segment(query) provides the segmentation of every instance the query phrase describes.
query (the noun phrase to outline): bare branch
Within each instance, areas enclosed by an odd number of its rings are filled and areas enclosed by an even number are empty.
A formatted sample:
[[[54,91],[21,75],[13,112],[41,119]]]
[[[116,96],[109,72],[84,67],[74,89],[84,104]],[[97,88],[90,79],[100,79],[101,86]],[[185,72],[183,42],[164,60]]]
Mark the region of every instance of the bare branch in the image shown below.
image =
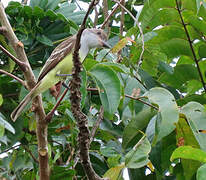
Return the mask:
[[[108,15],[108,4],[107,0],[103,0],[103,5],[102,9],[103,9],[104,18],[107,19]],[[107,21],[105,25],[105,28],[108,34],[110,33],[110,30],[109,25],[110,21]]]
[[[95,134],[102,120],[103,120],[104,110],[103,106],[101,106],[100,109],[98,118],[91,131],[90,136],[90,143],[93,141]]]
[[[122,38],[123,35],[124,25],[125,11],[122,7],[121,9],[121,13],[120,24],[120,35]],[[121,62],[123,58],[121,56],[122,51],[121,49],[118,53],[118,57],[117,62],[120,63]],[[124,7],[125,5],[125,0],[122,0],[122,2],[120,2]]]
[[[25,72],[26,72],[27,68],[27,67],[26,63],[23,62],[18,59],[14,56],[1,45],[0,44],[0,49],[7,55],[17,64],[18,64],[22,71]]]
[[[26,84],[23,80],[12,74],[6,71],[0,69],[0,73],[5,74],[16,80],[22,84],[25,88],[27,88],[26,85]]]
[[[101,27],[101,29],[104,29],[107,23],[114,14],[120,5],[118,4],[117,3],[116,7],[114,7],[112,11],[107,17],[104,21]],[[124,0],[119,1],[121,2]]]
[[[95,12],[94,25],[93,27],[95,28],[97,24],[98,20],[98,17],[99,13],[96,6],[94,8]]]
[[[27,146],[23,145],[23,147],[25,150],[26,151],[29,153],[33,160],[37,163],[39,163],[38,159],[33,155],[31,151]]]
[[[65,96],[69,89],[67,88],[66,88],[60,98],[57,102],[56,104],[50,112],[46,115],[45,120],[46,121],[49,123],[51,121],[52,117],[53,116],[55,111],[56,111],[57,107],[58,107]]]
[[[153,106],[153,105],[142,100],[141,98],[146,98],[144,97],[135,97],[125,94],[125,97],[127,97],[131,99],[139,101],[146,105],[147,105],[157,110],[159,109],[155,106]]]
[[[149,106],[157,110],[159,109],[155,106],[153,106],[153,105],[142,100],[142,98],[147,98],[145,96],[135,97],[134,97],[130,95],[125,94],[125,97],[135,100],[139,101],[144,104]],[[98,89],[96,88],[87,88],[87,91],[97,91],[98,93]]]
[[[45,117],[45,113],[43,108],[41,96],[36,96],[38,97],[34,98],[33,103],[35,106],[35,117],[37,121],[37,136],[38,144],[39,164],[40,180],[49,180],[49,172],[48,155],[48,150],[47,143],[48,145],[47,138],[47,123],[48,122],[44,121]],[[17,57],[21,62],[25,63],[27,67],[26,71],[23,71],[25,79],[26,82],[29,89],[31,89],[35,86],[36,82],[35,78],[25,52],[24,50],[24,46],[17,38],[7,18],[7,16],[4,10],[3,4],[0,1],[0,21],[2,26],[6,28],[6,32],[4,33],[10,43],[15,51]],[[22,70],[22,65],[20,62],[19,66]]]
[[[134,21],[135,23],[135,25],[137,25],[139,29],[140,33],[142,40],[141,38],[142,44],[142,50],[139,58],[138,65],[139,67],[141,65],[142,61],[142,57],[144,53],[144,36],[143,31],[141,27],[139,22],[138,21],[126,7],[121,4],[118,0],[112,0],[117,3],[118,3],[118,5],[126,11],[131,17]]]

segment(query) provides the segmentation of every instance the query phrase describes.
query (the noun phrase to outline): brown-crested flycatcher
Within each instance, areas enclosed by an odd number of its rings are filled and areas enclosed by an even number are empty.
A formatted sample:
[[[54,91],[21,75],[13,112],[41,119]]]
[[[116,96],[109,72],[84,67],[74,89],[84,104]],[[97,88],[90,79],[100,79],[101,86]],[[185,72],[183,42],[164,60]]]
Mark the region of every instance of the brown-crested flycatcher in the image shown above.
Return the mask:
[[[11,118],[14,122],[17,119],[27,104],[35,97],[46,90],[50,88],[54,85],[60,81],[66,80],[65,79],[65,77],[60,75],[63,74],[71,74],[73,65],[72,56],[72,55],[76,40],[76,35],[75,35],[71,37],[70,37],[57,46],[54,50],[51,55],[48,59],[40,72],[37,82],[35,86],[25,97],[19,104],[15,110],[11,113]],[[80,48],[79,52],[81,61],[83,61],[91,48],[104,47],[108,47],[109,49],[109,45],[106,43],[107,37],[103,30],[99,29],[85,29],[82,34],[80,42]]]

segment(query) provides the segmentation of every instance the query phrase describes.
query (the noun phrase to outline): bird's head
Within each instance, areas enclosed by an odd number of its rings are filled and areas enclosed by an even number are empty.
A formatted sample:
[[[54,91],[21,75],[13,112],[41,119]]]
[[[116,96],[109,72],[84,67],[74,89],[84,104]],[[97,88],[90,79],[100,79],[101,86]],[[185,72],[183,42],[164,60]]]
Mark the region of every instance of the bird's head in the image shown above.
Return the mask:
[[[93,28],[89,29],[85,29],[82,34],[81,41],[81,45],[82,43],[87,44],[87,45],[89,49],[93,48],[97,48],[102,47],[110,48],[109,44],[105,41],[107,41],[107,36],[105,32],[101,29],[98,29]]]

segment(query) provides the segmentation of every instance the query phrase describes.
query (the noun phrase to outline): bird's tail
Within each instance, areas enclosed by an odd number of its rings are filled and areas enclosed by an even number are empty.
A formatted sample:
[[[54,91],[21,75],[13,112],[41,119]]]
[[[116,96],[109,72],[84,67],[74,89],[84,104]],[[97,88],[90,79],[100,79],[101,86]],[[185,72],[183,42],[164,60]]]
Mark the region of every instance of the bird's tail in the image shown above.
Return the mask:
[[[26,106],[36,95],[36,88],[34,87],[24,98],[20,103],[14,110],[11,114],[11,116],[10,116],[13,121],[15,122],[16,120],[22,112],[23,110]]]

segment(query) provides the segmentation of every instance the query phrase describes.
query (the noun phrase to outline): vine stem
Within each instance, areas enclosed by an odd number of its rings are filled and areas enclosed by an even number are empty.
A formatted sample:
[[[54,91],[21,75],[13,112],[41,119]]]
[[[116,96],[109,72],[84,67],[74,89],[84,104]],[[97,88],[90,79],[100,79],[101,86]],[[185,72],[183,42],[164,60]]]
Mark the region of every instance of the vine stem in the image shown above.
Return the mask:
[[[205,92],[206,92],[206,88],[202,73],[201,72],[197,57],[196,56],[192,43],[190,36],[185,23],[183,19],[181,11],[178,3],[177,0],[176,0],[176,4],[177,10],[181,20],[181,22],[185,31],[189,44],[190,48],[192,52],[193,57],[196,64],[197,68],[200,78],[202,84]]]

